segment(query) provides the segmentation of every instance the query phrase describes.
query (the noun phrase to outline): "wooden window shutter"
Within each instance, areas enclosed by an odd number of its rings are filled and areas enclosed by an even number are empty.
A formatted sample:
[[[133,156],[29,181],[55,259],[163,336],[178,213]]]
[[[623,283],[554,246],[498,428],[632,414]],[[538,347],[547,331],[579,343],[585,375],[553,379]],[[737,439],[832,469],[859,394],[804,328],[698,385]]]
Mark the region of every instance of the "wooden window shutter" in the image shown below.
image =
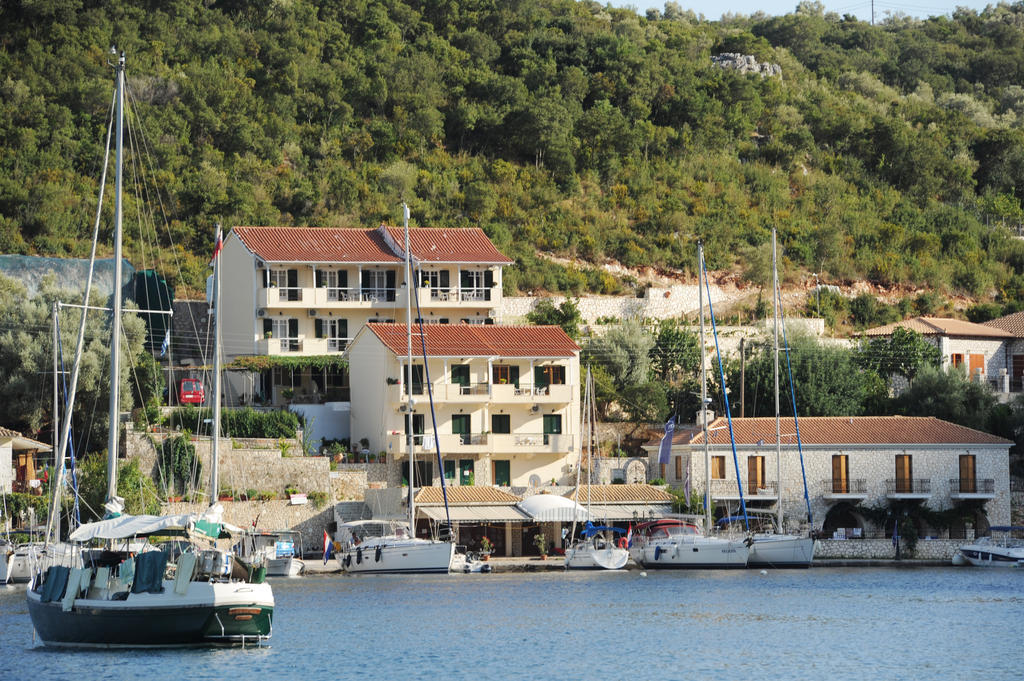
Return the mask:
[[[325,283],[324,272],[318,269],[315,272],[315,288],[321,288],[325,287]]]
[[[324,320],[318,318],[314,320],[315,328],[315,337],[319,339],[325,337],[324,332]]]

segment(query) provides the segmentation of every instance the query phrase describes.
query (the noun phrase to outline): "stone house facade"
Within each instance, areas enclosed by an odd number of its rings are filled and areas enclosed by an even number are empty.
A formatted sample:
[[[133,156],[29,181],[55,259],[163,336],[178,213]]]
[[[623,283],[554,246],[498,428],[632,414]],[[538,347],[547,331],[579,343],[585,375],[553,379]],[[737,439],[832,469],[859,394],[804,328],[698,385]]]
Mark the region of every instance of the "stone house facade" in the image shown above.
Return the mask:
[[[784,418],[781,422],[781,480],[776,470],[775,418],[734,418],[731,423],[735,437],[735,463],[726,419],[720,417],[709,422],[708,452],[711,477],[710,486],[716,517],[739,509],[737,466],[747,508],[775,511],[781,499],[786,530],[808,527],[808,504],[814,529],[830,537],[836,528],[856,528],[873,534],[886,529],[871,526],[857,510],[858,506],[884,507],[894,502],[917,502],[938,511],[960,504],[977,510],[972,524],[981,532],[989,525],[1004,525],[1010,522],[1009,440],[930,417],[828,417]],[[677,431],[673,439],[669,464],[659,465],[659,442],[645,445],[650,457],[650,470],[659,473],[671,487],[684,488],[688,479],[692,489],[703,497],[705,485],[704,435],[698,427]],[[797,424],[803,453],[802,465],[797,446]],[[804,499],[805,476],[809,503]]]

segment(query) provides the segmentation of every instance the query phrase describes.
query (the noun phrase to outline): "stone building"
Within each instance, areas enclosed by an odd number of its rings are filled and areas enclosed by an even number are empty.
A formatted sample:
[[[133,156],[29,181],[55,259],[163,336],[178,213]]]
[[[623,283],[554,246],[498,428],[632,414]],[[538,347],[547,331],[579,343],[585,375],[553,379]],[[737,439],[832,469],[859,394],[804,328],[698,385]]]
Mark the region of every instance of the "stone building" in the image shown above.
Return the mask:
[[[893,502],[917,502],[939,511],[960,504],[973,515],[973,526],[982,532],[990,525],[1007,525],[1010,521],[1009,440],[931,417],[886,416],[882,417],[825,417],[783,418],[781,424],[781,483],[776,471],[776,427],[774,418],[732,418],[736,462],[726,419],[720,416],[709,423],[710,489],[717,517],[738,510],[741,484],[747,508],[775,510],[781,499],[787,530],[808,526],[808,504],[803,497],[805,477],[813,528],[830,537],[835,528],[852,528],[876,533],[885,529],[871,526],[857,508],[891,506]],[[687,483],[703,497],[705,486],[704,436],[699,428],[683,429],[674,433],[669,464],[659,465],[657,441],[644,446],[650,457],[650,470],[659,472],[669,485],[682,489]],[[802,465],[797,445],[797,425],[803,456]]]

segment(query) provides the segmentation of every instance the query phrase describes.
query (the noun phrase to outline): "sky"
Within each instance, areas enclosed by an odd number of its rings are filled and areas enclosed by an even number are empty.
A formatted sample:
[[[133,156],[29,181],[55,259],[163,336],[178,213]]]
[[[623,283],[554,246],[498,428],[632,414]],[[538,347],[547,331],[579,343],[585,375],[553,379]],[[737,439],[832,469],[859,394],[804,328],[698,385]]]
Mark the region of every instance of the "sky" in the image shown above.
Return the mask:
[[[799,0],[676,0],[683,10],[691,10],[699,15],[703,14],[706,19],[716,21],[725,13],[748,15],[761,11],[770,16],[778,16],[793,13]],[[900,14],[921,18],[942,15],[951,15],[956,7],[964,7],[981,12],[988,4],[997,5],[999,0],[874,0],[874,20],[879,23],[888,14]],[[850,14],[864,21],[871,21],[872,0],[823,0],[825,12],[834,12],[840,15]],[[664,0],[611,0],[611,5],[623,7],[633,6],[642,13],[649,8],[664,10]]]

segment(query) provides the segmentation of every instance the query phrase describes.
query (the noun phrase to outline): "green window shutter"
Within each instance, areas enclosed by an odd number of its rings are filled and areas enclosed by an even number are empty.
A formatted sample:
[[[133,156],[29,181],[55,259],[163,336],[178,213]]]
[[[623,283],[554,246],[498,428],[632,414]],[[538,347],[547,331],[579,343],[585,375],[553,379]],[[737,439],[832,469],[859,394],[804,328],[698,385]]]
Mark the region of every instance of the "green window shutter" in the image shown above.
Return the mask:
[[[450,284],[450,274],[448,270],[441,270],[440,273],[440,288],[445,289],[449,288]]]
[[[294,339],[298,337],[298,320],[293,318],[294,319],[288,319],[288,334],[290,338]]]
[[[472,282],[469,271],[462,270],[460,277],[460,286],[463,288],[468,288],[471,286]]]
[[[443,459],[444,473],[444,478],[449,484],[453,483],[455,479],[456,464],[455,460]]]
[[[289,288],[294,288],[298,286],[298,273],[297,269],[289,269],[287,272],[287,283]]]
[[[318,318],[314,320],[315,322],[315,337],[319,339],[325,337],[324,330],[324,320]]]
[[[386,272],[386,286],[387,290],[386,297],[386,301],[395,301],[396,274],[394,270],[390,270]]]
[[[325,283],[324,272],[319,269],[315,271],[315,288],[321,288],[325,287]]]
[[[494,283],[494,276],[492,270],[486,270],[484,273],[484,286],[487,288],[493,287]]]
[[[510,434],[510,414],[491,414],[491,429],[494,434]]]
[[[534,382],[536,387],[541,388],[547,387],[548,383],[548,375],[545,367],[534,367]]]
[[[266,289],[269,285],[270,275],[270,271],[265,268],[262,271],[262,287]]]
[[[338,284],[339,288],[348,288],[348,270],[339,270],[337,274],[338,276]]]
[[[509,367],[510,382],[516,386],[516,389],[520,387],[519,380],[520,382],[520,367],[514,365]]]
[[[340,319],[337,323],[338,333],[340,338],[349,338],[348,332],[347,319]]]
[[[493,484],[500,486],[511,486],[510,465],[510,460],[493,460],[494,477]]]
[[[268,333],[272,333],[273,329],[273,323],[272,319],[263,319],[263,328],[264,334]]]

